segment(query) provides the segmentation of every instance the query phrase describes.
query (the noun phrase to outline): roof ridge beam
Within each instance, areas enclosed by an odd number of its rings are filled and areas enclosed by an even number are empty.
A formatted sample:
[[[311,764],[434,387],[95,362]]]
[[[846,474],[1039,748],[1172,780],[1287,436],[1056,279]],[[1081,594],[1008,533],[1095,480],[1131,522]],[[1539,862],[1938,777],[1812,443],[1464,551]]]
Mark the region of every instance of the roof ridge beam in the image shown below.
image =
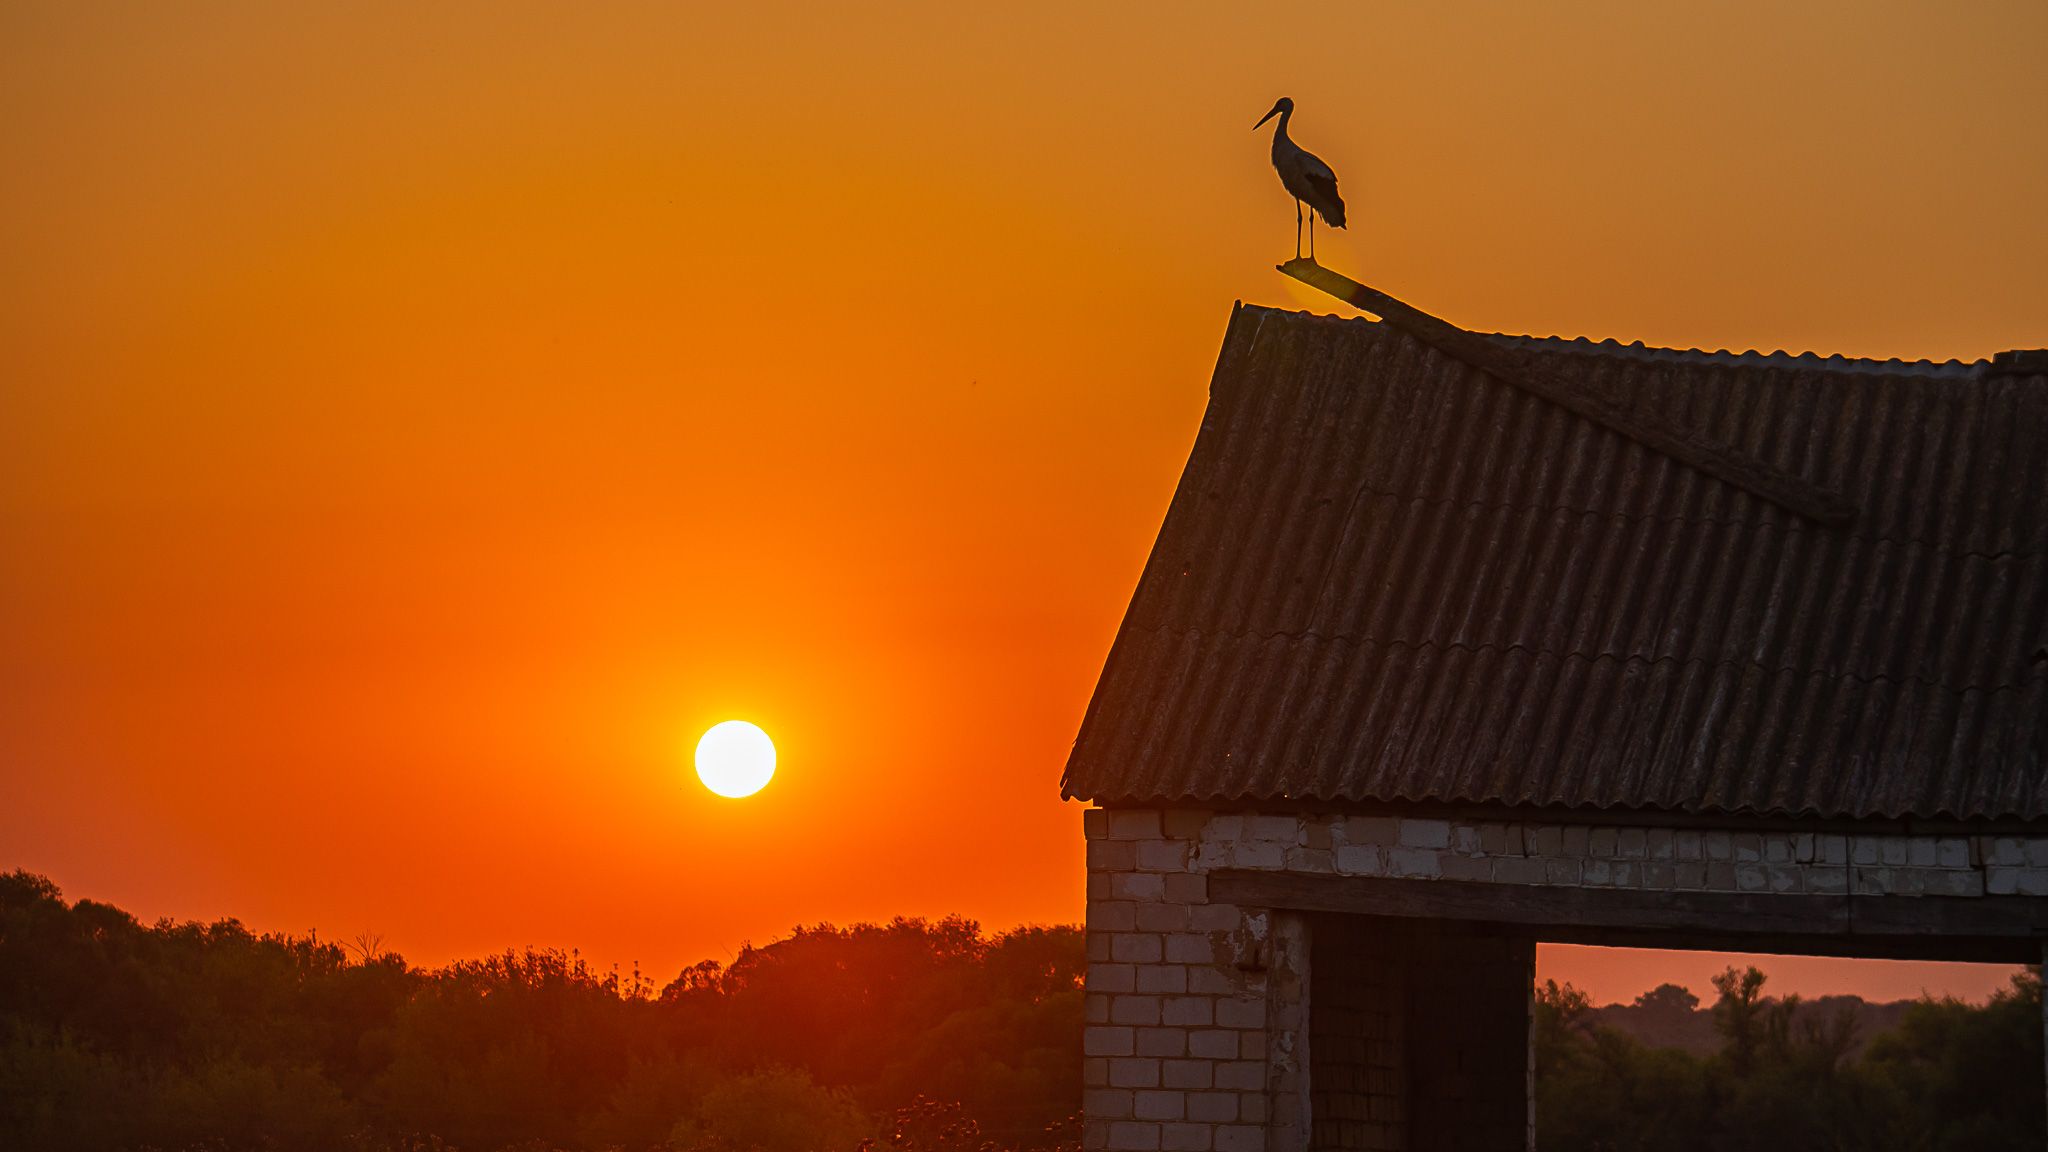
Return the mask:
[[[1605,396],[1558,370],[1317,264],[1313,259],[1299,258],[1278,266],[1279,271],[1362,310],[1378,316],[1440,352],[1571,411],[1691,467],[1755,495],[1809,521],[1828,526],[1845,526],[1855,520],[1859,509],[1842,496],[1781,467],[1712,439],[1683,421]]]

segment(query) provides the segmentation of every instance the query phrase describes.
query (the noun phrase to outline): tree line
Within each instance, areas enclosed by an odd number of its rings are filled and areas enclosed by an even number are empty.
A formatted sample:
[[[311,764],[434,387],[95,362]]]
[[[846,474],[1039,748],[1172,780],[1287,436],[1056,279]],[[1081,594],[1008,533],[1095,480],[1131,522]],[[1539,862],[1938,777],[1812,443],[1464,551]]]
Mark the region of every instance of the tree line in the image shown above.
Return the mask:
[[[1533,1037],[1537,1074],[1537,1128],[1542,1148],[1587,1152],[1778,1152],[1783,1149],[1989,1152],[2042,1147],[2048,1106],[2044,1098],[2042,985],[2035,973],[2023,971],[1981,1007],[1949,998],[1923,998],[1905,1005],[1893,1026],[1870,1037],[1860,1034],[1859,1001],[1806,1005],[1799,996],[1765,997],[1766,974],[1752,966],[1713,978],[1714,1002],[1704,1010],[1689,989],[1666,984],[1636,999],[1637,1016],[1664,1017],[1667,1026],[1702,1011],[1710,1014],[1719,1047],[1704,1054],[1648,1045],[1608,1022],[1577,989],[1550,980],[1537,989]]]
[[[115,906],[67,900],[45,877],[0,873],[0,1147],[62,1152],[301,1150],[308,1152],[548,1152],[553,1149],[688,1152],[1071,1152],[1078,1147],[1084,941],[1078,927],[1029,927],[990,936],[963,918],[800,928],[783,940],[742,950],[730,965],[702,962],[659,984],[638,972],[598,971],[573,952],[525,949],[423,970],[366,938],[349,946],[308,936],[252,933],[236,921],[141,923]],[[1582,993],[1553,981],[1536,990],[1537,1128],[1546,1151],[1920,1148],[1953,1152],[2042,1146],[2041,985],[2028,974],[1983,1006],[1929,999],[1910,1004],[1886,1032],[1859,1037],[1854,1016],[1763,995],[1765,977],[1754,969],[1717,978],[1711,1011],[1720,1047],[1703,1055],[1648,1045],[1603,1022]],[[1669,1014],[1701,1011],[1692,993],[1669,985],[1641,998],[1636,1007]]]
[[[743,949],[730,965],[700,963],[659,987],[639,972],[597,971],[574,953],[527,948],[425,971],[365,940],[353,948],[307,936],[254,934],[237,922],[141,924],[120,909],[86,899],[67,904],[48,879],[21,871],[0,876],[0,1147],[58,1151],[287,1149],[308,1152],[490,1152],[501,1149],[683,1149],[710,1152],[805,1152],[889,1139],[904,1152],[1075,1145],[1084,946],[1077,927],[1028,927],[990,936],[963,918],[801,928],[785,940]]]

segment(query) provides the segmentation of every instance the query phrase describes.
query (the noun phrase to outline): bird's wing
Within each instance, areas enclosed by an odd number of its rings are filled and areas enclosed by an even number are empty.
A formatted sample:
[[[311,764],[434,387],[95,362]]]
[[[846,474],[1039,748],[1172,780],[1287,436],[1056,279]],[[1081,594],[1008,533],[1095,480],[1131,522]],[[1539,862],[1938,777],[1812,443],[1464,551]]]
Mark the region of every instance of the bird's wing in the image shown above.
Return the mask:
[[[1304,177],[1318,184],[1325,185],[1334,192],[1336,185],[1336,176],[1333,170],[1318,157],[1304,150],[1301,154],[1300,165]]]

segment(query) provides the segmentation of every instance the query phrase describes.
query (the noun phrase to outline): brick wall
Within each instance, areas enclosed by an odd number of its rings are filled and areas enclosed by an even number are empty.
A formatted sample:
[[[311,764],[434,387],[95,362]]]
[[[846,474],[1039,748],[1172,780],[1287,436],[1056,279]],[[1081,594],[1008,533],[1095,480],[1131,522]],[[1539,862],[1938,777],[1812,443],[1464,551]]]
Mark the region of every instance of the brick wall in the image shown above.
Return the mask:
[[[1534,941],[1446,921],[1367,917],[1318,917],[1312,922],[1311,1147],[1349,1152],[1421,1152],[1437,1149],[1518,1151],[1528,1145],[1528,1025],[1534,954]]]
[[[1272,917],[1206,901],[1206,877],[1189,870],[1190,850],[1207,814],[1093,810],[1086,814],[1089,865],[1088,948],[1084,1076],[1088,1147],[1161,1152],[1262,1152],[1269,1105],[1268,992],[1276,983]]]
[[[1320,814],[1221,812],[1191,809],[1094,809],[1084,814],[1088,845],[1088,956],[1084,1072],[1087,1146],[1124,1152],[1294,1152],[1309,1147],[1314,1109],[1312,926],[1304,916],[1209,902],[1207,873],[1224,868],[1345,875],[1453,879],[1507,884],[1740,892],[1935,895],[1989,898],[2048,895],[2048,838],[1793,833]],[[1486,1052],[1512,1052],[1512,1045],[1487,1044]]]

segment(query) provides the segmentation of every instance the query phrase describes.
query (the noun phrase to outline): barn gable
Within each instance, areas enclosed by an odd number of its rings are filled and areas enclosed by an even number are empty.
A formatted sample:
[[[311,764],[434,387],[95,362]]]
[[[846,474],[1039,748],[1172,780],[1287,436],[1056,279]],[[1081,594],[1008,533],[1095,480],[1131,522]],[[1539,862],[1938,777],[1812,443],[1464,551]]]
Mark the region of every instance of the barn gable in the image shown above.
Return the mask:
[[[1393,325],[1242,306],[1232,315],[1200,434],[1093,698],[1064,776],[1064,794],[1101,803],[1255,801],[1420,802],[1861,818],[2048,818],[2048,376],[2026,361],[1933,364],[1694,352],[1511,337],[1487,338],[1622,407],[1666,414],[1749,456],[1838,494],[1856,511],[1845,525],[1821,524],[1447,355]]]

